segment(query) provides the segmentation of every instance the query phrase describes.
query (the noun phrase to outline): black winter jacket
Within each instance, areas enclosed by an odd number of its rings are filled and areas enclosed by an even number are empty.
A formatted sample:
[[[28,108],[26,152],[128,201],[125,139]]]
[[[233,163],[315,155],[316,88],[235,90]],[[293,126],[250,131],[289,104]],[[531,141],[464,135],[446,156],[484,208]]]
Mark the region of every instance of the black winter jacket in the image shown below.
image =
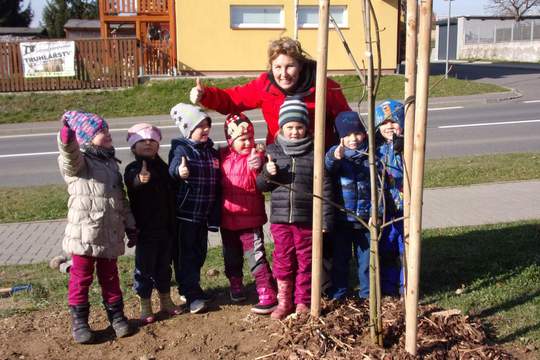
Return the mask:
[[[313,191],[313,165],[314,157],[312,145],[307,152],[302,155],[296,156],[287,156],[278,142],[267,146],[267,153],[277,165],[278,171],[275,176],[271,176],[266,170],[266,166],[263,166],[263,171],[257,176],[257,188],[262,191],[271,191],[271,206],[270,223],[312,223],[312,211],[313,203],[311,194]],[[332,229],[334,212],[332,206],[325,202],[323,205],[323,229],[328,231]],[[324,178],[323,193],[325,198],[332,200],[332,186],[331,181],[326,172]],[[270,179],[286,185],[292,189],[269,182]]]
[[[141,235],[149,234],[157,232],[167,231],[173,237],[175,233],[175,196],[174,183],[168,172],[168,165],[158,156],[154,159],[145,159],[147,164],[147,170],[151,173],[150,181],[144,184],[139,181],[138,175],[142,168],[142,158],[138,158],[126,167],[124,175],[124,180],[127,187],[130,205],[136,221],[137,228],[141,231]]]

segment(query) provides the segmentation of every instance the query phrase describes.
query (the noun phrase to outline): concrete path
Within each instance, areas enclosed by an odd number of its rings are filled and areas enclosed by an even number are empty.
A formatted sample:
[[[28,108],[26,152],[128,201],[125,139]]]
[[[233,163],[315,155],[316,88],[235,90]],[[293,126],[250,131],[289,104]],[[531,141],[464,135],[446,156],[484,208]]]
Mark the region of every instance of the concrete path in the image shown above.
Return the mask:
[[[540,218],[540,180],[513,182],[477,185],[462,187],[455,187],[431,189],[426,190],[424,194],[423,223],[423,228],[439,228],[472,225],[490,224]],[[52,257],[61,253],[61,243],[65,226],[65,220],[4,224],[0,224],[0,265],[34,263],[48,260]],[[221,244],[219,234],[209,233],[209,241],[211,248]],[[271,239],[266,224],[265,229],[265,236],[267,240]],[[133,254],[133,250],[129,248],[127,254]]]

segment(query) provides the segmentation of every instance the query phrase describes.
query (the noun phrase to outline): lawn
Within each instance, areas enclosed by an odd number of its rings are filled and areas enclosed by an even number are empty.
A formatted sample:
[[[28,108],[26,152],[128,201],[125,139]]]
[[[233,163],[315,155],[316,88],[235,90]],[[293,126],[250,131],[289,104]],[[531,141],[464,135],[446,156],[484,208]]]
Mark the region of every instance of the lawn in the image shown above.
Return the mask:
[[[194,79],[182,79],[166,81],[153,81],[133,88],[102,91],[78,91],[47,93],[13,94],[0,95],[0,123],[12,123],[55,120],[66,109],[83,109],[94,112],[106,117],[117,117],[168,114],[172,106],[179,102],[189,102],[189,91],[195,84]],[[431,91],[431,96],[441,96],[468,95],[482,93],[507,91],[507,89],[493,85],[464,80],[451,79],[440,81],[441,76],[432,76],[430,80],[431,84],[438,83]],[[392,75],[382,77],[378,95],[379,99],[390,98],[403,99],[404,77],[399,75]],[[361,93],[360,81],[354,76],[338,76],[334,77],[342,86],[347,99],[351,102],[358,101]],[[210,86],[227,87],[247,83],[250,78],[240,77],[239,78],[205,79],[204,84]]]
[[[426,164],[425,186],[429,188],[448,186],[458,186],[501,181],[538,179],[540,172],[540,153],[521,153],[516,154],[504,154],[428,160]],[[0,223],[55,219],[64,218],[66,214],[67,194],[63,185],[44,186],[19,188],[0,188]]]
[[[513,343],[540,345],[540,220],[526,222],[425,231],[422,249],[421,302],[436,304],[445,308],[457,308],[483,322],[492,330],[495,341],[502,344]],[[4,304],[0,308],[0,318],[16,313],[22,313],[54,306],[65,306],[67,286],[67,275],[51,270],[44,263],[32,265],[0,266],[0,287],[30,282],[35,290],[30,293],[21,293],[9,299],[3,300]],[[220,274],[214,277],[202,276],[203,286],[213,292],[222,291],[228,284],[222,272],[223,264],[220,248],[210,249],[202,274],[211,268],[220,270]],[[133,258],[123,257],[119,261],[122,286],[127,302],[135,296],[131,288]],[[90,291],[91,302],[96,305],[100,303],[100,290],[95,284]],[[458,295],[456,289],[462,289]]]

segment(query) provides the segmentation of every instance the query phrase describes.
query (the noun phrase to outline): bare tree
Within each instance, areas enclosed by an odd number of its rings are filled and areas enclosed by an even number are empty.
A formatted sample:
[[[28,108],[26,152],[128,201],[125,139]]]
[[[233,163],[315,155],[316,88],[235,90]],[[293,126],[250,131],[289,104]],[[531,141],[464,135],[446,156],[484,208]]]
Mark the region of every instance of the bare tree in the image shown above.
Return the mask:
[[[528,12],[535,10],[535,8],[540,8],[540,0],[489,0],[488,4],[484,7],[494,15],[507,16],[511,16],[518,20],[519,20]]]

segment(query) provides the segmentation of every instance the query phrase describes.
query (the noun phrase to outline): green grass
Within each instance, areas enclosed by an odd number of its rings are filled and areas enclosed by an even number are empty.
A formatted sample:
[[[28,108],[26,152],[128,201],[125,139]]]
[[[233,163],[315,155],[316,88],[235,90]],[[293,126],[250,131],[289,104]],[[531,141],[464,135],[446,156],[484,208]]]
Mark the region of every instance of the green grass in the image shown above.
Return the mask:
[[[0,124],[39,121],[56,120],[65,109],[83,109],[94,112],[106,117],[120,117],[163,114],[168,114],[172,106],[179,102],[189,102],[189,92],[196,82],[192,79],[165,81],[153,81],[133,88],[103,91],[51,93],[12,94],[0,96]],[[476,94],[480,93],[505,91],[506,89],[497,86],[462,80],[451,79],[440,82],[431,92],[431,96],[444,96]],[[382,78],[378,98],[403,98],[404,76],[386,76]],[[339,76],[334,78],[344,87],[344,93],[349,101],[357,101],[361,93],[360,82],[356,76]],[[239,78],[208,79],[203,82],[209,86],[228,87],[249,82],[249,78],[241,77]],[[434,76],[429,80],[433,83],[439,80],[441,76]]]
[[[447,308],[456,308],[481,320],[494,330],[495,340],[499,343],[519,343],[540,345],[540,220],[526,222],[424,231],[422,247],[421,301],[438,305]],[[37,291],[20,294],[11,299],[2,300],[11,304],[0,307],[0,318],[53,306],[65,306],[67,275],[51,270],[44,264],[14,266],[0,266],[0,288],[14,284],[31,283]],[[202,286],[213,291],[221,291],[228,285],[223,273],[223,262],[220,248],[210,249],[202,274]],[[123,256],[119,262],[122,288],[127,301],[135,296],[131,288],[133,258]],[[100,304],[100,294],[98,286],[94,284],[90,293],[91,304]],[[209,268],[220,269],[220,275],[210,278],[204,275]],[[459,288],[464,292],[459,295],[454,291]],[[243,273],[249,274],[246,268]],[[252,280],[247,276],[248,282]]]
[[[448,186],[458,186],[501,181],[539,179],[540,175],[540,153],[520,153],[514,154],[489,155],[469,157],[431,160],[426,161],[425,186],[429,188]],[[58,219],[66,216],[67,193],[63,184],[46,186],[19,188],[0,188],[0,223]]]

